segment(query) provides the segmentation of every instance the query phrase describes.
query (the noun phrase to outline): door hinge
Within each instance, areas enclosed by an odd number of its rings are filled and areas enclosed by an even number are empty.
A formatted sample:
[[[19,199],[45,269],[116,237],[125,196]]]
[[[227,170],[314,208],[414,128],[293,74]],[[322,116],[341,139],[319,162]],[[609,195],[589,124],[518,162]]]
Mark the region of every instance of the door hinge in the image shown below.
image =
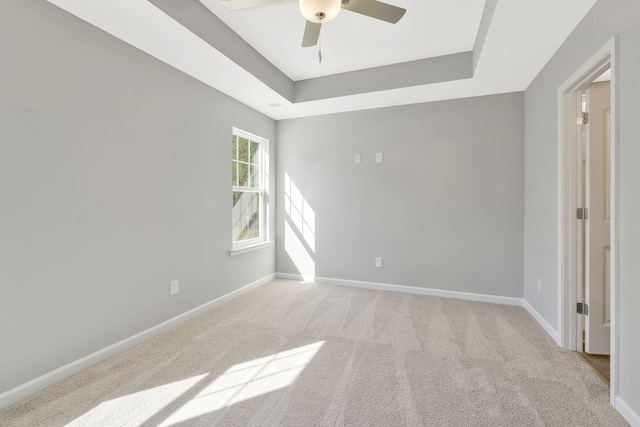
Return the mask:
[[[580,126],[585,125],[589,123],[589,113],[587,112],[582,112],[584,113],[579,113],[577,116],[577,125]]]
[[[581,220],[585,220],[589,219],[589,212],[588,208],[578,208],[577,211],[577,219]]]
[[[588,304],[579,302],[578,304],[577,302],[577,313],[579,314],[583,314],[588,316]]]

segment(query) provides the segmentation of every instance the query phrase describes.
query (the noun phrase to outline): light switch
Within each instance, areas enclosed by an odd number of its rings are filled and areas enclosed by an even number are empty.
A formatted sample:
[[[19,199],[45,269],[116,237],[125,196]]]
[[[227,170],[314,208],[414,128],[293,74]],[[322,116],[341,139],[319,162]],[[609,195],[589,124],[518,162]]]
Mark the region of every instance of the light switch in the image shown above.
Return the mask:
[[[383,161],[383,153],[379,152],[381,153],[376,153],[376,163],[382,163]]]
[[[361,155],[358,153],[354,155],[354,163],[357,164],[361,163]]]

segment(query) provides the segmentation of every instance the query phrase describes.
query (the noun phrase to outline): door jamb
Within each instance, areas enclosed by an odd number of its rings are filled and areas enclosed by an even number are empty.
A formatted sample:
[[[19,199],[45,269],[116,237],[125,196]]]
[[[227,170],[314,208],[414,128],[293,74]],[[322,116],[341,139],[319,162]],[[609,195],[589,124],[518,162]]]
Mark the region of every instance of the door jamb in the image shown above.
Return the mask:
[[[611,202],[611,269],[610,273],[611,293],[611,348],[610,371],[611,380],[610,395],[611,404],[615,406],[615,400],[618,395],[618,382],[619,341],[618,337],[619,307],[618,211],[619,201],[618,182],[619,178],[618,113],[618,64],[617,60],[618,40],[616,36],[606,44],[558,88],[558,174],[558,231],[558,302],[558,318],[560,322],[560,341],[563,348],[575,351],[577,346],[577,318],[575,314],[577,299],[576,257],[578,256],[577,248],[576,193],[576,131],[575,118],[577,113],[575,103],[571,98],[575,96],[575,92],[584,88],[608,65],[611,69],[611,149],[610,164],[611,182],[610,186]]]

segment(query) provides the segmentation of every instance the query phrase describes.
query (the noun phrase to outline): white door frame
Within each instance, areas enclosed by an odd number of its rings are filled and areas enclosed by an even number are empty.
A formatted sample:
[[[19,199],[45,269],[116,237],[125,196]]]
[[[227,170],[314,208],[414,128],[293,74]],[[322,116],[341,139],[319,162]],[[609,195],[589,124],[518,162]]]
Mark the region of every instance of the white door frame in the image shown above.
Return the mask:
[[[611,154],[610,158],[611,184],[610,190],[611,198],[611,269],[610,273],[611,293],[611,345],[610,374],[611,378],[610,397],[611,404],[615,406],[615,399],[618,394],[618,355],[619,345],[618,332],[619,310],[619,290],[618,273],[619,269],[618,250],[618,204],[619,200],[618,183],[619,178],[618,115],[618,65],[617,61],[618,41],[615,36],[558,88],[558,151],[558,207],[558,248],[559,264],[558,273],[558,317],[560,321],[560,340],[563,348],[577,351],[579,336],[576,310],[578,281],[577,260],[579,253],[576,213],[577,205],[576,200],[578,184],[577,179],[577,146],[576,117],[578,112],[574,98],[576,92],[581,90],[589,84],[607,67],[611,67]]]

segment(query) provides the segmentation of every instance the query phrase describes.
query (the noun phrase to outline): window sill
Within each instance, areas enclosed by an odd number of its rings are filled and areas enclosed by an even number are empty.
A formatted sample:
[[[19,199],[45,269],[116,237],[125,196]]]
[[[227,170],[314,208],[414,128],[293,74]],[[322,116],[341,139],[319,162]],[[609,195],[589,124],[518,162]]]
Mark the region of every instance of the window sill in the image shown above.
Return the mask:
[[[232,256],[236,256],[242,254],[260,249],[271,246],[275,242],[271,241],[264,241],[266,242],[261,242],[257,244],[249,246],[234,250],[229,251],[229,255]]]

